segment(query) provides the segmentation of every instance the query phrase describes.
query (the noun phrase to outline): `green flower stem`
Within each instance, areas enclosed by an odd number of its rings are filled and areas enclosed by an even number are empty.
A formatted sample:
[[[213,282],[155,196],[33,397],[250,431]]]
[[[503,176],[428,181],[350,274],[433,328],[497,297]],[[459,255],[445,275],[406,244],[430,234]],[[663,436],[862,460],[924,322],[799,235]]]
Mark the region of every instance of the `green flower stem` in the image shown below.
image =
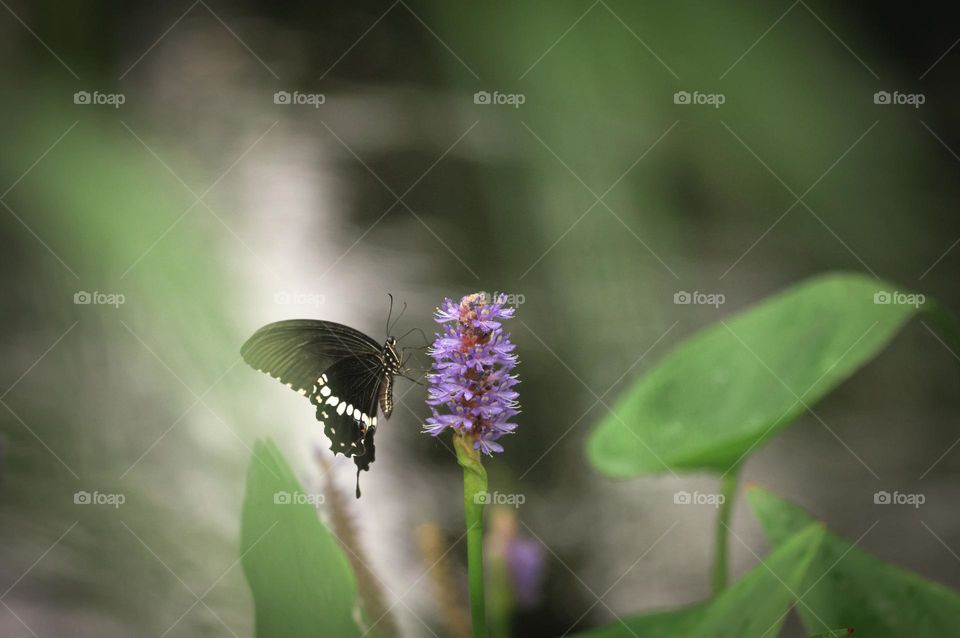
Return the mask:
[[[484,586],[483,543],[483,514],[487,491],[487,474],[481,463],[479,451],[473,449],[472,439],[455,433],[454,444],[458,461],[464,471],[464,507],[467,532],[469,585],[473,634],[473,638],[487,638]]]
[[[734,503],[740,467],[736,466],[728,471],[721,479],[721,490],[724,500],[719,509],[715,533],[715,554],[712,577],[712,589],[715,596],[722,592],[727,587],[728,575],[728,550],[729,522]]]
[[[511,638],[511,621],[514,604],[513,600],[514,596],[506,562],[506,556],[499,554],[491,557],[491,549],[488,542],[488,575],[491,586],[491,592],[489,604],[490,633],[493,638]]]

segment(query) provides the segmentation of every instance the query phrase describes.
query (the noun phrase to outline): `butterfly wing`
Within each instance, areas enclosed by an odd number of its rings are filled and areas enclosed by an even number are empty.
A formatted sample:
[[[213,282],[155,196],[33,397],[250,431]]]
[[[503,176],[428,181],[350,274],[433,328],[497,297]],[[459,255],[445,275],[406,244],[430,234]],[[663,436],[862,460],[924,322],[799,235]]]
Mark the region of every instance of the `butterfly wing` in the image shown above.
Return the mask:
[[[383,386],[391,377],[384,372],[383,361],[379,358],[361,357],[348,357],[336,363],[319,376],[310,392],[310,399],[316,408],[316,415],[331,443],[331,451],[353,458],[358,474],[357,495],[359,499],[359,471],[368,469],[375,459],[374,436],[377,424],[377,403]]]
[[[261,328],[242,345],[241,354],[244,360],[254,368],[276,378],[301,394],[308,395],[321,374],[339,361],[353,357],[371,361],[379,359],[381,348],[374,340],[361,332],[341,324],[319,320],[287,320],[269,324]]]

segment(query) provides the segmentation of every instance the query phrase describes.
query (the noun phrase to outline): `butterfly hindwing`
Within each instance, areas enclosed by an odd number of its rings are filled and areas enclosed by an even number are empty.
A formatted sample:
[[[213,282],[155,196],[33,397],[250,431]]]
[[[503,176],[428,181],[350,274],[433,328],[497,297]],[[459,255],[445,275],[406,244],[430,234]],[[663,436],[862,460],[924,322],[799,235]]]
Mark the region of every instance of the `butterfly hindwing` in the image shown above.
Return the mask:
[[[385,377],[376,362],[357,357],[348,357],[336,363],[318,377],[311,390],[310,399],[316,408],[316,417],[323,425],[325,433],[331,441],[331,451],[353,458],[359,469],[367,470],[373,459],[372,439],[377,423],[377,397]]]

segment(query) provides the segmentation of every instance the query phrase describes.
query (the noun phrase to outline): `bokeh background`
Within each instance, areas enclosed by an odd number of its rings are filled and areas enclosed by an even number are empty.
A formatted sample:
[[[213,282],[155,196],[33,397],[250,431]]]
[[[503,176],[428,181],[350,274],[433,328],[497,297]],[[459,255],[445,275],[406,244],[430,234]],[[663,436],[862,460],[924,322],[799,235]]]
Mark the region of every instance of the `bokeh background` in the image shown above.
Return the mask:
[[[810,275],[832,270],[859,270],[934,297],[958,312],[960,126],[956,77],[960,66],[957,25],[935,4],[891,8],[821,2],[434,1],[121,3],[98,0],[2,0],[0,10],[0,234],[3,244],[2,361],[0,384],[0,634],[7,636],[251,636],[252,602],[238,563],[239,509],[254,440],[272,436],[308,486],[322,484],[314,449],[326,445],[307,402],[239,362],[240,343],[264,322],[293,317],[331,318],[383,337],[388,291],[409,306],[396,331],[432,330],[431,311],[441,298],[485,289],[523,296],[512,330],[521,359],[523,415],[505,453],[488,463],[493,488],[526,497],[516,514],[521,536],[541,542],[546,571],[541,600],[515,617],[516,635],[552,636],[606,624],[618,616],[697,601],[707,596],[714,510],[672,504],[677,489],[716,491],[715,478],[695,475],[609,483],[585,463],[583,437],[626,386],[694,331]],[[817,409],[833,434],[808,415],[764,446],[746,463],[744,479],[769,485],[879,556],[954,587],[960,586],[956,354],[918,323]],[[378,437],[378,461],[363,478],[364,498],[347,503],[362,546],[403,636],[444,635],[442,601],[435,595],[418,526],[434,524],[448,547],[462,534],[459,471],[446,442],[419,435],[425,390],[400,380],[400,407]],[[735,576],[748,569],[767,548],[747,509],[737,506],[731,548]],[[874,506],[878,489],[926,494],[921,510]],[[720,307],[674,304],[679,290],[723,294]],[[124,495],[120,508],[76,504],[77,491]],[[452,582],[462,590],[465,547],[459,543],[447,554]],[[354,465],[339,459],[328,475],[350,496]],[[675,103],[677,91],[722,96],[723,105]],[[874,103],[878,91],[923,97],[922,105]],[[101,293],[92,304],[74,303],[78,293]]]

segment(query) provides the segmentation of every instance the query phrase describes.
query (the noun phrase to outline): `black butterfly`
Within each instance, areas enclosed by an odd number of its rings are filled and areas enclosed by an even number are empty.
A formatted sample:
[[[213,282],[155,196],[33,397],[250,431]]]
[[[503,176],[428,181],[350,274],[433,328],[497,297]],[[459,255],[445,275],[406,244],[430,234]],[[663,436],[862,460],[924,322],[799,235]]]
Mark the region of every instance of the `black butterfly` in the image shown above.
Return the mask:
[[[331,451],[353,457],[357,470],[356,497],[360,498],[359,475],[361,470],[368,470],[375,457],[374,435],[376,431],[378,403],[386,420],[392,415],[394,377],[407,371],[395,337],[389,336],[382,346],[362,332],[341,324],[321,320],[297,319],[266,324],[242,345],[241,355],[250,366],[279,380],[302,395],[307,396],[316,408],[316,415],[331,443]],[[390,333],[389,316],[387,324]]]

